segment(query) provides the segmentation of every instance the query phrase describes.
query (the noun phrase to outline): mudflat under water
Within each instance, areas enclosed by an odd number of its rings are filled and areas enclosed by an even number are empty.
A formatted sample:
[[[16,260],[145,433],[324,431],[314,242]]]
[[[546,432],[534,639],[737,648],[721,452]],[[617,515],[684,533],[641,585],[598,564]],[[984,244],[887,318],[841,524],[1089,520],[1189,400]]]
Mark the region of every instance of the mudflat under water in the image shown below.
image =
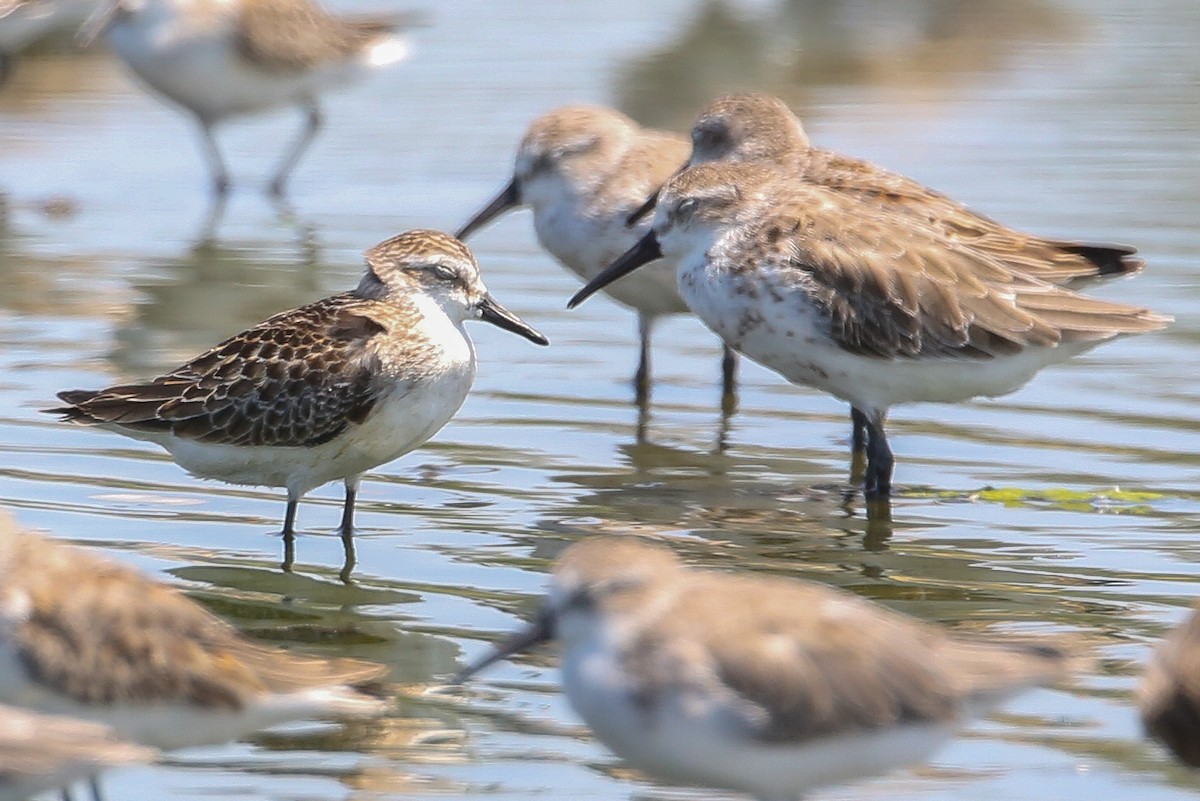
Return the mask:
[[[1188,0],[934,3],[505,3],[459,0],[437,4],[409,62],[328,100],[328,127],[295,177],[289,213],[281,214],[254,191],[299,120],[284,113],[230,126],[221,134],[240,185],[210,243],[197,247],[207,217],[206,179],[189,122],[139,90],[108,54],[33,54],[0,95],[0,502],[25,524],[101,549],[176,583],[250,633],[310,651],[356,655],[390,664],[401,695],[389,718],[352,728],[300,724],[232,745],[173,754],[165,764],[112,774],[109,798],[338,799],[352,797],[624,798],[678,794],[626,770],[581,728],[559,693],[553,653],[493,669],[468,696],[425,692],[532,606],[551,560],[570,542],[595,533],[632,530],[668,536],[695,563],[820,580],[949,625],[1061,632],[1092,641],[1102,659],[1071,688],[1031,693],[963,734],[926,766],[819,798],[1189,798],[1200,784],[1141,738],[1129,697],[1146,651],[1197,595],[1200,524],[1199,240],[1200,196],[1200,8]],[[844,405],[744,365],[737,414],[721,419],[716,340],[694,319],[672,319],[656,331],[654,405],[642,419],[630,401],[636,342],[633,316],[603,298],[568,314],[563,305],[578,284],[537,247],[527,214],[506,217],[472,241],[493,294],[552,338],[545,350],[489,326],[474,326],[480,377],[462,412],[426,447],[370,474],[360,490],[358,564],[351,586],[340,582],[339,486],[317,490],[301,508],[296,572],[279,572],[281,493],[194,481],[151,445],[61,424],[37,412],[61,389],[148,377],[274,312],[354,285],[363,248],[407,227],[456,228],[506,181],[515,144],[533,116],[565,101],[610,102],[655,125],[685,127],[695,108],[720,91],[753,87],[783,95],[803,116],[813,140],[908,173],[1004,221],[1049,235],[1135,243],[1150,264],[1142,275],[1094,291],[1177,316],[1167,332],[1122,341],[1045,372],[1022,391],[994,402],[895,409],[891,426],[899,489],[889,519],[867,519],[860,498],[845,499],[848,421]]]

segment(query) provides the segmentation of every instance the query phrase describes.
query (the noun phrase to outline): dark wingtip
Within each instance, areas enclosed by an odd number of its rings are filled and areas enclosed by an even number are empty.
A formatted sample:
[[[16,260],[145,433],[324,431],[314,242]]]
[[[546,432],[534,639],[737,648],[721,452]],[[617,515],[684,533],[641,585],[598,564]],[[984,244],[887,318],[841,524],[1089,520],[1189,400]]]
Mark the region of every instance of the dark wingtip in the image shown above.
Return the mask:
[[[1062,250],[1080,256],[1093,264],[1097,268],[1096,277],[1114,277],[1122,275],[1131,275],[1141,271],[1146,265],[1145,259],[1137,255],[1137,249],[1132,246],[1117,244],[1104,244],[1065,242],[1060,244]]]

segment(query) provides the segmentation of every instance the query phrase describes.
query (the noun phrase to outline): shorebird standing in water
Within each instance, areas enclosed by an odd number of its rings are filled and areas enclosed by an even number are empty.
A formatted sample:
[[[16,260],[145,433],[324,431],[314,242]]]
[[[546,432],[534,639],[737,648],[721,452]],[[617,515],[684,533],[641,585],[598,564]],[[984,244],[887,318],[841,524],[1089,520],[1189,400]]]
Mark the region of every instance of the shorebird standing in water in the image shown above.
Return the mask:
[[[1055,682],[1069,673],[1075,660],[1047,642],[965,637],[892,611],[849,593],[809,582],[690,569],[665,548],[631,537],[591,537],[568,548],[556,564],[547,597],[534,623],[458,674],[459,683],[490,664],[552,638],[562,645],[561,678],[569,702],[603,743],[634,767],[667,781],[716,787],[752,794],[763,801],[795,801],[812,788],[858,780],[926,759],[964,723],[1029,687]]]
[[[540,244],[565,267],[586,281],[591,279],[649,230],[648,222],[631,229],[624,223],[638,203],[666,180],[688,153],[687,140],[679,134],[643,128],[617,110],[592,106],[564,106],[542,115],[531,124],[517,151],[513,176],[506,187],[460,229],[457,236],[464,239],[509,209],[527,206],[532,210],[534,227]],[[631,281],[605,289],[608,296],[637,311],[641,350],[634,383],[639,406],[648,401],[650,381],[650,345],[653,326],[658,317],[689,311],[677,288],[674,264],[666,263],[646,269]],[[723,403],[727,411],[734,406],[736,355],[726,346],[723,357]]]
[[[230,187],[230,177],[214,136],[214,127],[229,118],[285,106],[297,106],[305,113],[305,126],[299,138],[288,148],[268,186],[272,194],[281,196],[292,171],[317,134],[323,120],[317,97],[328,89],[360,79],[373,70],[399,61],[408,53],[403,33],[407,15],[395,14],[340,18],[329,14],[313,0],[109,0],[85,27],[83,38],[89,40],[106,30],[109,42],[129,68],[151,88],[193,115],[200,127],[215,194],[222,197]]]
[[[498,303],[486,289],[471,251],[457,239],[438,231],[414,230],[394,237],[366,251],[367,272],[356,289],[279,314],[234,336],[169,373],[144,383],[58,393],[67,406],[48,410],[74,422],[100,426],[163,446],[180,465],[195,475],[236,484],[286,487],[289,498],[282,532],[285,542],[285,567],[290,567],[296,510],[303,494],[338,478],[345,483],[345,501],[340,529],[347,556],[344,579],[353,565],[353,512],[361,474],[417,448],[444,426],[464,402],[476,373],[476,353],[462,323],[479,318],[545,346],[547,339]]]
[[[1023,386],[1042,368],[1077,355],[1119,336],[1161,329],[1171,319],[1137,307],[1090,298],[1039,279],[912,217],[859,197],[810,184],[779,179],[777,171],[759,164],[708,163],[686,170],[669,181],[660,196],[651,232],[571,299],[572,307],[622,276],[666,254],[678,263],[680,290],[691,309],[732,347],[797,384],[815,387],[847,401],[865,417],[867,446],[866,493],[870,499],[890,495],[894,459],[883,427],[889,407],[900,403],[961,401],[1007,394]]]
[[[1145,266],[1133,247],[1123,245],[1083,243],[1043,238],[1007,227],[914,180],[864,160],[811,145],[800,121],[782,101],[767,94],[749,93],[720,97],[700,111],[691,131],[692,153],[680,170],[710,162],[762,164],[777,170],[786,181],[818,186],[859,199],[873,207],[902,215],[934,229],[947,239],[973,247],[1012,269],[1051,283],[1075,287],[1097,280],[1135,273]],[[852,407],[853,434],[852,447],[857,454],[866,447],[866,418],[862,411]],[[655,207],[658,189],[629,218],[628,224],[633,227]]]
[[[284,722],[303,719],[375,717],[386,709],[386,703],[363,691],[377,687],[388,668],[382,665],[353,659],[305,656],[252,642],[211,613],[176,590],[83,549],[17,528],[7,516],[0,519],[0,701],[42,712],[93,721],[110,727],[123,739],[155,748],[172,749],[223,743]]]

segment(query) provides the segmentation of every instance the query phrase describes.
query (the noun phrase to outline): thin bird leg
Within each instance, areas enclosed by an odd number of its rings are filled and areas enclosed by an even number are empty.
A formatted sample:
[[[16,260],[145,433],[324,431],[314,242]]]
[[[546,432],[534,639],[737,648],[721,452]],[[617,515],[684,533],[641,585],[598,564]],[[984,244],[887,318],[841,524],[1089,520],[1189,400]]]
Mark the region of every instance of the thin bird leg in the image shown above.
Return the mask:
[[[731,415],[736,411],[737,405],[736,378],[738,362],[736,353],[727,343],[723,346],[722,369],[722,410],[725,416]]]
[[[94,776],[89,779],[93,800],[94,801],[104,801],[100,786],[98,777]]]
[[[356,564],[356,556],[353,536],[354,532],[353,519],[360,476],[356,476],[345,479],[345,498],[342,517],[339,529],[344,549],[344,564],[339,576],[344,583],[350,583],[350,576]]]
[[[205,153],[209,163],[212,177],[213,193],[219,199],[224,197],[231,185],[230,177],[216,140],[212,122],[201,117],[199,121]]]
[[[851,410],[852,432],[852,437],[851,441],[852,449],[852,453],[857,454],[861,452],[865,452],[867,448],[867,429],[868,425],[866,415],[857,408],[852,406]]]
[[[269,185],[270,194],[276,197],[282,196],[289,176],[318,133],[323,123],[322,113],[315,100],[309,99],[304,106],[306,117],[305,126],[300,135],[286,154]]]
[[[650,395],[650,356],[651,334],[653,323],[653,318],[647,315],[639,315],[638,319],[640,343],[640,349],[639,364],[634,379],[636,402],[640,408],[648,403]]]
[[[281,533],[284,545],[284,559],[280,567],[286,572],[291,572],[295,555],[295,520],[297,512],[299,499],[289,496],[286,509],[283,529]]]
[[[868,435],[867,452],[867,465],[864,490],[868,500],[890,495],[894,461],[892,452],[888,444],[884,427],[887,413],[871,411],[866,414],[866,423]]]

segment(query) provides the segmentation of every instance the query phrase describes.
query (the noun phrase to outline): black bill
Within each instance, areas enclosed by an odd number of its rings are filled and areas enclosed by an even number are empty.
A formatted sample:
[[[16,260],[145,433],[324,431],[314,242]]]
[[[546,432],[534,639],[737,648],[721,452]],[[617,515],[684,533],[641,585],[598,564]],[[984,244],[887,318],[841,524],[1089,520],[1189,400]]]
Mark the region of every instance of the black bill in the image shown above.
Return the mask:
[[[568,308],[574,308],[598,291],[640,267],[661,258],[663,254],[655,233],[651,231],[583,287],[568,301]]]
[[[498,216],[511,209],[521,205],[520,189],[517,181],[514,177],[509,183],[487,206],[475,215],[455,234],[456,238],[463,240]]]
[[[449,681],[454,684],[462,684],[482,670],[499,661],[553,639],[555,635],[552,615],[548,611],[543,609],[535,621],[495,646],[493,650],[457,672]]]
[[[498,327],[522,336],[539,345],[549,345],[549,340],[543,335],[500,304],[490,295],[490,294],[486,294],[477,307],[480,318]]]

